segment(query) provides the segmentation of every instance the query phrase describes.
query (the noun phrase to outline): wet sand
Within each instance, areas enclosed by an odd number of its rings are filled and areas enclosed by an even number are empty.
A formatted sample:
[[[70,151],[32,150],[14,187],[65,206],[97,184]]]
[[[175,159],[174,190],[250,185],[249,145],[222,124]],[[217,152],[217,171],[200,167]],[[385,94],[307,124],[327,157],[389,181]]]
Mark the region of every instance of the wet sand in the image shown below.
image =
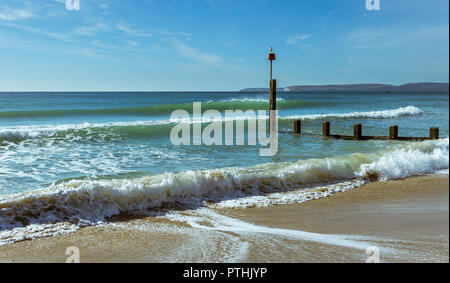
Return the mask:
[[[198,222],[196,228],[182,222],[175,222],[164,219],[147,218],[118,222],[104,226],[88,227],[71,234],[22,242],[0,247],[0,262],[65,262],[68,257],[65,250],[71,245],[79,248],[81,262],[365,262],[367,258],[365,248],[371,246],[380,248],[380,262],[449,262],[449,177],[417,177],[404,180],[374,183],[327,198],[294,205],[288,205],[260,208],[206,210],[205,219]],[[186,217],[192,216],[193,212],[185,211]]]

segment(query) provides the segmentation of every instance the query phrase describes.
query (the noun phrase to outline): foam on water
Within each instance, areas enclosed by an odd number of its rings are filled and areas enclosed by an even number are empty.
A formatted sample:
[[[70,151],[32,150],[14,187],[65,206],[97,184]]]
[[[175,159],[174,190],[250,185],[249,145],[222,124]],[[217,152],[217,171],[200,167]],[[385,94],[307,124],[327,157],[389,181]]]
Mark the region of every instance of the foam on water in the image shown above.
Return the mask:
[[[37,225],[46,231],[54,228],[54,224],[66,222],[76,226],[93,225],[106,221],[111,217],[125,213],[144,212],[148,209],[166,208],[175,205],[185,207],[198,207],[209,206],[213,202],[220,206],[266,206],[284,203],[302,202],[314,198],[325,197],[340,191],[359,186],[375,176],[380,180],[388,180],[422,174],[432,174],[449,168],[449,138],[436,141],[429,141],[418,143],[410,143],[390,150],[368,154],[359,153],[346,156],[279,163],[269,163],[246,168],[230,168],[162,174],[133,179],[93,180],[72,180],[53,185],[47,188],[20,194],[0,197],[0,245],[9,243],[19,236],[22,240],[24,233],[17,232],[26,230],[30,238],[36,236],[27,228]],[[321,190],[304,190],[308,188],[321,186],[326,188]],[[38,229],[37,235],[49,235]]]
[[[237,98],[233,98],[221,101],[224,102],[263,102],[267,103],[267,96],[261,96],[257,97],[251,97]],[[277,97],[277,101],[286,101],[286,99]],[[210,101],[208,102],[212,102],[214,101]]]
[[[404,178],[415,175],[431,174],[436,172],[440,172],[444,169],[448,170],[449,164],[449,138],[436,141],[427,141],[420,143],[415,143],[394,151],[394,152],[383,155],[382,157],[371,163],[362,165],[359,174],[361,176],[368,174],[377,174],[380,180],[387,180]]]
[[[107,229],[111,227],[127,230],[154,234],[159,233],[180,236],[181,234],[184,243],[180,246],[178,242],[163,253],[159,253],[152,256],[158,262],[178,262],[183,261],[205,263],[205,262],[226,263],[234,263],[246,261],[251,243],[244,241],[240,238],[228,233],[216,232],[209,230],[193,228],[186,225],[173,225],[172,223],[147,221],[146,219],[141,220],[140,219],[127,222],[105,223],[103,226]],[[170,215],[169,217],[161,217],[170,220],[174,217]]]
[[[313,120],[327,118],[363,118],[382,119],[395,118],[413,116],[424,114],[422,110],[414,106],[406,106],[408,107],[403,107],[395,109],[389,110],[362,112],[341,113],[321,114],[301,115],[287,117],[293,119],[304,119]]]
[[[231,232],[244,235],[260,234],[297,240],[315,242],[328,245],[352,248],[360,250],[365,250],[371,245],[369,241],[377,240],[375,238],[347,235],[333,235],[314,233],[296,230],[286,229],[272,228],[253,224],[219,214],[212,210],[208,209],[200,209],[195,212],[194,216],[176,213],[166,216],[170,219],[187,223],[192,227],[205,230]]]

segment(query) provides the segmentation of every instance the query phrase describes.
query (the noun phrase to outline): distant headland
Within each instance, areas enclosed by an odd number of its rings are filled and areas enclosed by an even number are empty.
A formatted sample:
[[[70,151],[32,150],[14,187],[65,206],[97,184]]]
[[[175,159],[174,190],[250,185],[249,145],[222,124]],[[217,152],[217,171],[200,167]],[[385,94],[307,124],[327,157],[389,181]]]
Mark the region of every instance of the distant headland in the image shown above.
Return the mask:
[[[283,92],[306,92],[310,93],[323,92],[394,92],[449,92],[449,83],[433,83],[427,82],[425,83],[410,83],[397,86],[388,84],[353,84],[331,85],[305,85],[291,86],[283,88],[279,88],[278,91]],[[269,91],[269,88],[248,88],[240,91],[243,92],[265,92]]]

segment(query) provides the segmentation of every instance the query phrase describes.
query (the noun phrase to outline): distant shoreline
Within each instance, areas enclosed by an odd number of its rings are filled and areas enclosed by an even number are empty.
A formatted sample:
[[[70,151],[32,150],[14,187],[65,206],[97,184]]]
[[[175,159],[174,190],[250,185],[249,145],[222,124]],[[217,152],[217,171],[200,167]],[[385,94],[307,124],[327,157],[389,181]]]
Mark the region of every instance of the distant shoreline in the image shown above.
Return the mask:
[[[331,85],[303,85],[291,86],[283,88],[278,88],[278,92],[293,92],[316,93],[340,93],[344,92],[361,93],[394,93],[417,92],[449,92],[449,83],[410,83],[397,86],[386,84],[353,84]],[[270,88],[249,88],[239,91],[242,92],[268,92]]]
[[[165,93],[172,94],[179,93],[202,93],[209,94],[214,93],[221,94],[219,93],[253,94],[257,94],[268,93],[270,89],[254,90],[246,90],[230,91],[11,91],[0,91],[0,94],[29,94],[33,93],[42,94],[69,94],[73,93],[75,94],[79,93],[90,94],[102,94],[121,93],[125,94],[129,93],[142,94]],[[354,94],[375,93],[390,93],[395,94],[418,93],[449,93],[450,91],[385,91],[387,92],[379,91],[352,91],[348,90],[334,91],[287,91],[283,88],[281,89],[277,89],[277,93],[290,93],[321,94],[319,93],[342,94],[350,93]]]
[[[449,83],[411,83],[398,86],[386,84],[357,84],[315,85],[293,86],[277,89],[278,92],[325,93],[412,93],[416,92],[437,93],[442,93],[449,92]],[[85,90],[67,91],[39,90],[35,91],[31,90],[5,91],[0,91],[0,93],[46,93],[44,94],[53,93],[264,93],[269,92],[269,88],[248,88],[240,90],[177,90],[173,91],[167,90],[156,91],[142,90]]]

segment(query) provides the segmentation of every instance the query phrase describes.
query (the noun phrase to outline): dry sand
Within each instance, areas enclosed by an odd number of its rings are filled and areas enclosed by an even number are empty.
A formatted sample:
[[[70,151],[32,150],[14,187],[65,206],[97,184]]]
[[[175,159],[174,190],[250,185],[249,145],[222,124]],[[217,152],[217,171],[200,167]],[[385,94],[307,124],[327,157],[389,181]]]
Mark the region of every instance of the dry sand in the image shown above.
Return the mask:
[[[222,209],[214,211],[227,220],[239,219],[248,223],[247,227],[236,229],[208,229],[209,225],[214,226],[207,219],[201,229],[191,227],[185,223],[179,223],[161,219],[149,218],[124,221],[102,226],[88,227],[71,234],[16,243],[11,245],[0,247],[0,262],[66,262],[66,247],[75,246],[79,248],[81,262],[364,262],[367,258],[364,248],[371,246],[380,247],[380,262],[449,262],[449,177],[417,177],[403,180],[374,183],[327,198],[296,205],[275,206],[266,208]],[[338,242],[343,237],[350,241],[350,246]],[[305,234],[301,231],[313,232],[317,234]]]

